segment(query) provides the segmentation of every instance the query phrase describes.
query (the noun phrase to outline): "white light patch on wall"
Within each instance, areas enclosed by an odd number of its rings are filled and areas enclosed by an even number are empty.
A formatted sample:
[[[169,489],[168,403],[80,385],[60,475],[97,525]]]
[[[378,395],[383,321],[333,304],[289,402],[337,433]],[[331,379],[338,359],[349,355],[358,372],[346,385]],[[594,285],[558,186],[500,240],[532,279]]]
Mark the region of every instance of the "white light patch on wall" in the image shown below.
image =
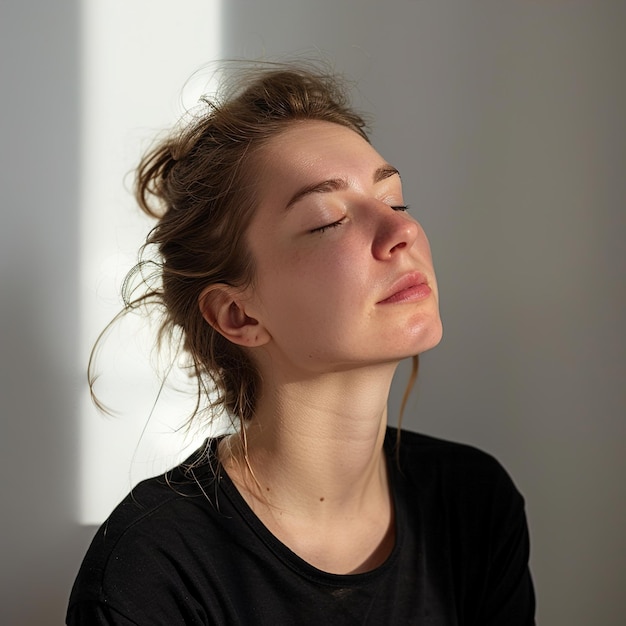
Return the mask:
[[[202,93],[211,92],[211,69],[197,70],[220,56],[220,0],[187,0],[175,3],[170,0],[84,0],[82,8],[82,79],[81,270],[81,359],[86,367],[89,352],[99,333],[121,308],[120,288],[124,275],[136,263],[138,250],[153,222],[139,211],[131,195],[132,173],[140,157],[161,130],[171,127],[187,108],[193,107]],[[155,329],[145,318],[135,314],[116,327],[106,341],[96,369],[101,374],[96,387],[100,399],[116,413],[115,417],[104,417],[92,404],[86,384],[81,396],[81,491],[80,522],[99,525],[134,484],[175,464],[195,449],[208,433],[187,434],[180,428],[191,408],[188,379],[177,374],[159,397],[160,385],[151,363]]]

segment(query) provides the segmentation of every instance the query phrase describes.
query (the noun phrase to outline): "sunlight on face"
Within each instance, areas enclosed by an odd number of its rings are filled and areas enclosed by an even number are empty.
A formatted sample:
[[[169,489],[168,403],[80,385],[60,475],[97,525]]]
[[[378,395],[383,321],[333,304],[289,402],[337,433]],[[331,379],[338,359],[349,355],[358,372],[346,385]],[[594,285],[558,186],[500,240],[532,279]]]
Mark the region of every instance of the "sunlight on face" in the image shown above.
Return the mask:
[[[436,346],[441,337],[437,287],[428,240],[420,225],[405,210],[400,175],[362,138],[349,128],[326,122],[308,121],[295,123],[262,149],[258,209],[246,236],[256,265],[256,279],[250,294],[250,311],[267,329],[272,339],[263,348],[272,359],[273,366],[299,371],[329,371],[380,362],[393,362]]]

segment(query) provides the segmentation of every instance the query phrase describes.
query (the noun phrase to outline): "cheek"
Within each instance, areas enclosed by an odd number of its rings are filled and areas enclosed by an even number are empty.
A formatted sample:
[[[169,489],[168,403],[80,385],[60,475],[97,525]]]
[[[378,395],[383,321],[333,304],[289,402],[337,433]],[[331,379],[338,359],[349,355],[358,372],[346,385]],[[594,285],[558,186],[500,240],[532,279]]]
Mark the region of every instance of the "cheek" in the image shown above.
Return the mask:
[[[270,263],[262,263],[259,269],[258,297],[267,326],[277,331],[282,327],[292,328],[318,326],[328,326],[337,323],[345,309],[350,310],[365,295],[368,282],[364,273],[363,264],[343,251],[335,249],[292,250],[288,253],[275,255]]]
[[[365,267],[363,256],[359,251],[367,251],[368,247],[354,241],[354,237],[347,237],[340,233],[331,232],[293,243],[289,242],[282,246],[278,245],[272,250],[263,250],[259,257],[259,269],[268,277],[273,277],[281,284],[305,284],[316,290],[322,288],[330,290],[335,283],[340,283],[360,273],[354,268]]]

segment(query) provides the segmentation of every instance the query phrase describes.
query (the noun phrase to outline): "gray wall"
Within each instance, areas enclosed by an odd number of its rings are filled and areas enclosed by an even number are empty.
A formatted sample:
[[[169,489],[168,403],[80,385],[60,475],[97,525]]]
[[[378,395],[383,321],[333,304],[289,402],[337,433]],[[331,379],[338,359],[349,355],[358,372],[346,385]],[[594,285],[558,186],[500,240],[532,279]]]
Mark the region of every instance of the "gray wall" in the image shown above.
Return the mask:
[[[90,530],[76,527],[77,403],[76,393],[79,368],[77,351],[78,165],[78,6],[76,1],[25,3],[2,0],[0,7],[1,123],[0,210],[0,471],[2,486],[0,573],[0,624],[16,625],[62,624],[63,607],[69,583]]]
[[[625,234],[626,98],[626,2],[479,2],[428,0],[226,1],[224,11],[225,56],[268,56],[319,49],[359,82],[359,104],[375,116],[374,143],[403,172],[408,201],[430,234],[441,288],[445,335],[442,345],[424,357],[418,392],[405,424],[431,434],[473,443],[499,457],[526,497],[533,544],[532,563],[538,594],[540,624],[554,626],[621,625],[626,611],[626,517],[625,335],[621,326],[625,302],[623,240]],[[1,454],[3,491],[0,622],[15,625],[61,623],[70,584],[93,529],[76,524],[77,394],[83,365],[77,353],[78,148],[79,42],[78,0],[29,3],[5,0],[1,4],[2,130],[0,261]]]

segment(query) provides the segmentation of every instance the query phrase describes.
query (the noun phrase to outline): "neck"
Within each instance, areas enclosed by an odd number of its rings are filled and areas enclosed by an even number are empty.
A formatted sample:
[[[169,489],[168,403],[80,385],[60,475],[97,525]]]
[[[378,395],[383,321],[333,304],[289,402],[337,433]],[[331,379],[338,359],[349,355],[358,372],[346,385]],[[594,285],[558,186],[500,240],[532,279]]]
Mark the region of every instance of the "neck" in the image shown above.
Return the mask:
[[[233,437],[230,441],[230,450],[221,450],[226,469],[238,486],[247,496],[270,505],[273,509],[317,519],[358,514],[373,501],[388,498],[385,458],[382,450],[387,419],[387,399],[395,365],[385,365],[358,371],[335,373],[297,381],[278,381],[264,378],[264,391],[258,403],[255,417],[245,433],[245,445]]]

